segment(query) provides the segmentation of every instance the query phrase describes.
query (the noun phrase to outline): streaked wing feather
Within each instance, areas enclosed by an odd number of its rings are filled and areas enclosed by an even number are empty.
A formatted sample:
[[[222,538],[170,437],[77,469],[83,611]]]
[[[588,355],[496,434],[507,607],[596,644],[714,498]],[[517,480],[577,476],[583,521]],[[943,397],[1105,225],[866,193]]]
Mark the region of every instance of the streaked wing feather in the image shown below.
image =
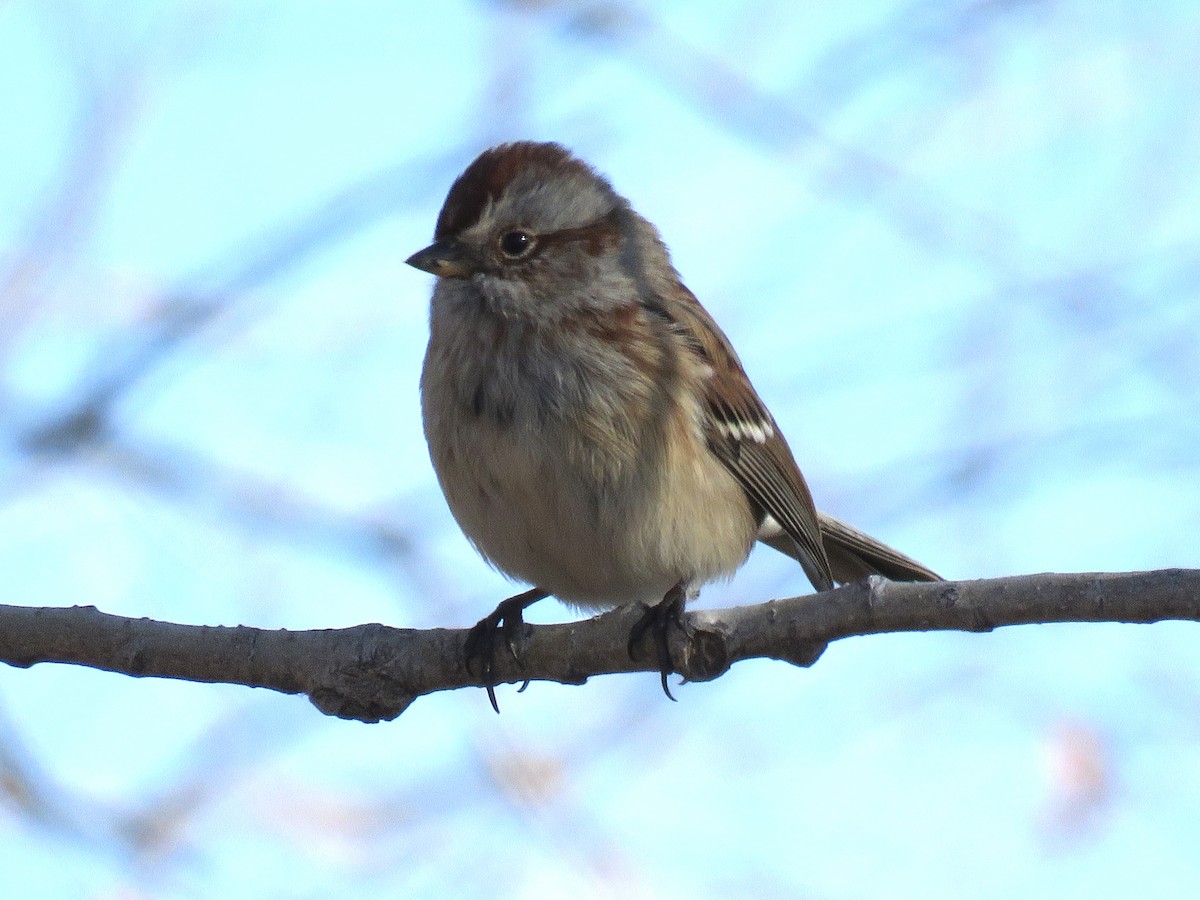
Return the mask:
[[[670,304],[670,316],[696,353],[709,365],[713,372],[706,384],[706,435],[713,453],[723,462],[758,509],[774,518],[799,548],[805,572],[818,590],[827,590],[834,585],[811,495],[787,444],[766,407],[753,388],[727,338],[686,288],[682,288],[680,302]]]

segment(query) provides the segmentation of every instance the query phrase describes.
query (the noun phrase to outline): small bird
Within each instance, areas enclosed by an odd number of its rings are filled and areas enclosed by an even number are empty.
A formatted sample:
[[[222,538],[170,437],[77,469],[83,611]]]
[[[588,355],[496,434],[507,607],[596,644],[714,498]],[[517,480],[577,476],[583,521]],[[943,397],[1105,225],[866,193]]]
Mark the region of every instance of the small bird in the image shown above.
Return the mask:
[[[481,555],[504,574],[535,587],[505,601],[471,630],[465,650],[469,669],[478,661],[494,708],[494,642],[502,630],[514,655],[525,607],[549,595],[584,611],[631,603],[643,604],[647,611],[630,636],[630,652],[648,630],[656,637],[663,690],[673,668],[665,636],[702,584],[733,575],[758,539],[797,560],[818,592],[874,573],[905,581],[941,580],[926,567],[830,515],[819,513],[779,426],[754,389],[726,335],[683,283],[657,231],[601,176],[559,144],[521,141],[485,150],[454,182],[439,215],[432,244],[409,257],[408,264],[437,276],[431,304],[430,337],[421,378],[423,425],[434,469],[455,520]]]

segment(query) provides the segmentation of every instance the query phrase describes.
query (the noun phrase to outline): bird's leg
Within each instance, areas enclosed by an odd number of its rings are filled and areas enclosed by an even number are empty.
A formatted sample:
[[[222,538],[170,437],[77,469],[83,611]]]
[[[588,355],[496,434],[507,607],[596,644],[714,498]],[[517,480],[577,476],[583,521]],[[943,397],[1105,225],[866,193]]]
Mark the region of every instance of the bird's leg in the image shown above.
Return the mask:
[[[628,652],[631,659],[636,659],[635,647],[648,632],[652,634],[656,647],[663,691],[668,698],[676,701],[669,689],[667,681],[668,675],[675,671],[669,650],[668,637],[669,629],[673,626],[683,629],[683,614],[687,595],[686,583],[681,581],[669,590],[660,603],[653,605],[645,605],[642,618],[631,629],[628,644]]]
[[[507,648],[513,659],[519,661],[518,644],[524,640],[526,627],[523,618],[523,611],[532,604],[548,596],[548,592],[538,588],[534,588],[502,601],[492,613],[482,619],[470,629],[464,643],[464,663],[468,673],[474,676],[476,662],[493,709],[499,713],[494,687],[498,682],[494,679],[495,653],[496,638],[502,634]],[[527,680],[520,690],[529,684]]]

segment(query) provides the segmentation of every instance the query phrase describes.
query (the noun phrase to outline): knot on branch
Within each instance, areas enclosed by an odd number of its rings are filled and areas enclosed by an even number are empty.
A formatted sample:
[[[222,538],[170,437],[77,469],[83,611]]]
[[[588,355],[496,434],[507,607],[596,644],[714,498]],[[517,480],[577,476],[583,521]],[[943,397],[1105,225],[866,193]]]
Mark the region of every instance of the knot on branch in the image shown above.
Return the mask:
[[[393,692],[388,696],[372,696],[365,692],[352,691],[348,692],[333,688],[326,687],[313,690],[308,696],[313,705],[323,713],[344,719],[360,721],[369,724],[393,720],[405,711],[415,698],[412,694],[404,695]]]
[[[406,656],[403,641],[411,632],[371,622],[345,630],[344,656],[321,677],[318,685],[308,692],[309,699],[321,712],[341,718],[371,723],[393,720],[404,712],[417,696],[405,680],[406,672],[403,662]]]
[[[729,644],[729,636],[725,630],[711,625],[695,625],[690,623],[685,634],[679,634],[679,643],[671,648],[673,661],[679,673],[690,682],[710,681],[719,677],[729,669],[732,663],[732,656]]]
[[[793,640],[776,652],[771,654],[771,658],[786,662],[799,667],[805,668],[810,667],[816,663],[828,647],[828,643],[817,641],[808,641],[797,638],[793,635]]]

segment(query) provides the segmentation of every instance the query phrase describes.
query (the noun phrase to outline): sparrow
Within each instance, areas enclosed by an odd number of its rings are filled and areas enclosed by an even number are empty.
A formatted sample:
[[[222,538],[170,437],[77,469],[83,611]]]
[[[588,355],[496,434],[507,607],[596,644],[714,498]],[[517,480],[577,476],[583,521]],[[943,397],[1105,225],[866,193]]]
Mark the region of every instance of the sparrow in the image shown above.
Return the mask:
[[[453,182],[437,220],[433,243],[409,257],[406,263],[436,276],[430,311],[430,336],[420,382],[423,424],[432,463],[449,508],[465,535],[490,565],[532,588],[504,601],[470,631],[464,650],[469,671],[479,666],[494,709],[494,644],[501,633],[515,657],[527,606],[550,595],[580,610],[596,611],[636,602],[646,609],[630,634],[630,655],[647,631],[655,638],[663,690],[670,699],[668,629],[681,624],[684,605],[705,583],[733,576],[758,540],[797,560],[817,592],[873,574],[904,581],[941,580],[931,569],[817,508],[783,433],[748,377],[728,338],[680,278],[657,231],[607,180],[559,144],[519,141],[487,149]]]

